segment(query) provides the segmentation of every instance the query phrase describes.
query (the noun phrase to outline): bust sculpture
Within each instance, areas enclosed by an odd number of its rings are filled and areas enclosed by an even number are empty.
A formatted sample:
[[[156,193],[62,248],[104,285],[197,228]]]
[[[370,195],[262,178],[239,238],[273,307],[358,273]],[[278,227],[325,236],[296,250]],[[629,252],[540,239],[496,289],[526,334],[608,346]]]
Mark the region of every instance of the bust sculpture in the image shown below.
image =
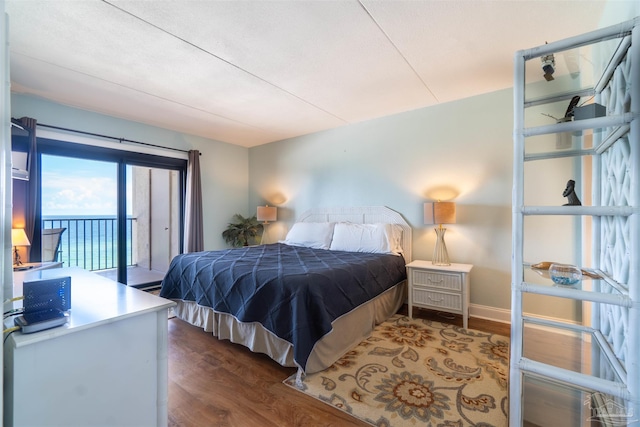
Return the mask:
[[[581,204],[580,200],[575,192],[575,181],[570,179],[567,183],[566,187],[563,192],[563,196],[568,198],[568,202],[562,206],[580,206]]]

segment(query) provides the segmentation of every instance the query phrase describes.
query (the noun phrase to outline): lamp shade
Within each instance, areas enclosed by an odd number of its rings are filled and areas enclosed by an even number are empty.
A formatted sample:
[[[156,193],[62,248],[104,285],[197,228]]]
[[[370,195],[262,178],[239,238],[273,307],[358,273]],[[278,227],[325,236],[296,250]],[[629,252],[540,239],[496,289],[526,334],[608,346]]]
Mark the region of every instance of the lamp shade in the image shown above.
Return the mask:
[[[276,221],[277,217],[277,208],[268,206],[257,206],[257,220],[262,221],[266,223],[270,221]]]
[[[30,246],[30,242],[24,230],[25,229],[12,229],[12,245],[15,246]]]
[[[455,202],[432,202],[424,203],[424,224],[451,224],[456,223],[456,207]]]

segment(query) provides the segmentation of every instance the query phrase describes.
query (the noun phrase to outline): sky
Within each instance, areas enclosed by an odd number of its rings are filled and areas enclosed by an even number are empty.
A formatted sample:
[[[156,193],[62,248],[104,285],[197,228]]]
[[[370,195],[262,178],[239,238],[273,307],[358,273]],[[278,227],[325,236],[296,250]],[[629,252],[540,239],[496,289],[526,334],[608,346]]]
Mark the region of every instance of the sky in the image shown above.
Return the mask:
[[[116,216],[117,212],[117,163],[105,162],[47,155],[42,155],[42,216],[61,215],[65,216],[92,215]],[[127,211],[131,212],[131,186],[128,182],[127,189]],[[129,167],[127,167],[127,176],[131,176]]]

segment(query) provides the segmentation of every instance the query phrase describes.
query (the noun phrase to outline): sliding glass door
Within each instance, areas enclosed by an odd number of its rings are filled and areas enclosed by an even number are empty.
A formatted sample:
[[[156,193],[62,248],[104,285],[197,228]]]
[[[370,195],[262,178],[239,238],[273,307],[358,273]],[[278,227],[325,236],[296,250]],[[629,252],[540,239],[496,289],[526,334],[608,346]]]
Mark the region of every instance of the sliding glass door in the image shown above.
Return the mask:
[[[63,266],[77,266],[92,271],[117,270],[118,264],[118,209],[118,188],[117,184],[118,172],[117,163],[50,155],[41,155],[41,207],[43,236],[57,236],[52,230],[56,230],[60,237],[49,242],[43,241],[43,256],[49,250],[53,258],[46,257],[42,260],[63,262]]]
[[[128,191],[131,195],[131,228],[131,249],[134,262],[130,263],[136,268],[128,268],[129,283],[141,284],[160,281],[168,269],[170,261],[180,250],[181,211],[180,194],[180,171],[174,170],[136,166],[129,168],[127,176]]]
[[[132,286],[143,288],[156,286],[162,280],[172,258],[180,252],[182,237],[182,213],[186,160],[145,155],[93,147],[79,147],[75,144],[47,140],[40,144],[40,222],[44,249],[46,235],[54,230],[62,231],[55,259],[65,266],[78,266]]]

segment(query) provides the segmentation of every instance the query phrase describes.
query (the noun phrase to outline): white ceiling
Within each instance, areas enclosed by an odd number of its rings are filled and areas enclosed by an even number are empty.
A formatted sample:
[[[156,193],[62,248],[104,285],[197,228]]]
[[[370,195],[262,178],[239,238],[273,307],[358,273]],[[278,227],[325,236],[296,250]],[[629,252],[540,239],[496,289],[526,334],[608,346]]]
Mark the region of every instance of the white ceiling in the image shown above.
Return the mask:
[[[10,53],[12,92],[40,97],[63,104],[168,129],[249,147],[506,88],[513,86],[513,59],[515,51],[597,29],[606,1],[456,0],[334,0],[235,1],[197,0],[5,0],[10,22]]]

